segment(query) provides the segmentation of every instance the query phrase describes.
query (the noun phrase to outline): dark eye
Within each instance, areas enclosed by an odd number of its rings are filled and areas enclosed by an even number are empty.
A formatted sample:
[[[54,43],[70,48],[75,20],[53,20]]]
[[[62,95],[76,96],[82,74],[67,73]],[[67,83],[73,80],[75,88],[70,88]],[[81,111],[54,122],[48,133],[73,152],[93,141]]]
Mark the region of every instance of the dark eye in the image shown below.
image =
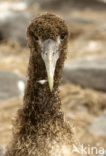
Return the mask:
[[[38,37],[34,35],[35,36],[33,36],[35,41],[38,41],[40,39]]]
[[[63,39],[64,41],[64,39],[66,35],[64,32],[63,35],[62,33],[60,37],[62,41]]]

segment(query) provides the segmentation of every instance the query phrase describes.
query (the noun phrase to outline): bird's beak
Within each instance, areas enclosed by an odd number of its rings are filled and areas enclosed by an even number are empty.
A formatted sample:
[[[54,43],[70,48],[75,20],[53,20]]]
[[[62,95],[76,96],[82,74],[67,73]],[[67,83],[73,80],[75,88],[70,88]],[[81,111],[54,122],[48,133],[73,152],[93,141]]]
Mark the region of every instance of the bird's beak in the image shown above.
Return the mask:
[[[47,72],[49,86],[51,93],[53,89],[54,79],[54,75],[57,59],[58,61],[59,56],[58,51],[58,46],[59,48],[58,43],[59,42],[53,41],[55,40],[47,39],[49,40],[45,40],[43,44],[42,53],[42,57],[45,63],[46,68]]]

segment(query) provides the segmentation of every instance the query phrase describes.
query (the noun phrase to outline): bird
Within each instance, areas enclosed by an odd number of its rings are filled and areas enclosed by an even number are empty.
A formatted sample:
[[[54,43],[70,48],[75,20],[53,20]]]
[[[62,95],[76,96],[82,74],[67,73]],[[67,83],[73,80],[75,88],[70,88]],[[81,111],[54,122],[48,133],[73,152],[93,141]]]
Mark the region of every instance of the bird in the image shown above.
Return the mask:
[[[59,86],[61,82],[63,69],[65,60],[67,56],[67,48],[69,37],[69,32],[68,27],[65,21],[60,17],[54,14],[50,13],[45,13],[38,16],[31,21],[27,29],[27,38],[28,46],[30,50],[29,62],[28,67],[28,74],[23,101],[23,105],[19,109],[17,113],[13,128],[13,135],[11,141],[8,146],[6,156],[74,156],[74,153],[72,153],[72,146],[74,143],[77,147],[79,144],[74,134],[73,127],[65,120],[64,115],[61,108],[61,101],[59,95]]]

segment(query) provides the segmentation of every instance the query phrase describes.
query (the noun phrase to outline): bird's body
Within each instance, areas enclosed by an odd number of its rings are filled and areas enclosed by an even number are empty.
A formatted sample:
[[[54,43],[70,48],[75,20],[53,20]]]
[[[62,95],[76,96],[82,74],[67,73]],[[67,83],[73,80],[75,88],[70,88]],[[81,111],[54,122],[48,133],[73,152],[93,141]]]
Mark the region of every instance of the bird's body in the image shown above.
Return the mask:
[[[61,80],[64,62],[66,56],[66,52],[68,39],[68,30],[64,20],[54,15],[50,14],[45,14],[38,17],[32,21],[27,30],[28,42],[31,51],[30,54],[29,64],[28,71],[28,78],[24,98],[24,102],[22,108],[18,112],[17,117],[14,128],[13,135],[13,139],[11,143],[8,148],[6,156],[74,156],[74,154],[71,154],[72,150],[72,145],[77,143],[73,136],[72,127],[68,126],[70,125],[64,121],[64,116],[61,110],[61,102],[59,98],[59,91],[58,87]]]

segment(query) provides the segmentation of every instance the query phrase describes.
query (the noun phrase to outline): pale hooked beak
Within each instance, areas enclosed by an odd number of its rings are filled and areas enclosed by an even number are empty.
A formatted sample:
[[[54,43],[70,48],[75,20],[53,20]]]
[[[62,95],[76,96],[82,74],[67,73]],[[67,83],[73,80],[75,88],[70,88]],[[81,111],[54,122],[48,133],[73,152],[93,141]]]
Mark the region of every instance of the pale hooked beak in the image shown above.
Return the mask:
[[[57,42],[51,39],[47,39],[49,40],[45,40],[43,43],[42,48],[42,57],[45,63],[46,68],[47,72],[49,87],[51,92],[52,92],[54,81],[54,75],[57,59],[58,61],[59,55],[58,50],[59,44],[58,40]]]

